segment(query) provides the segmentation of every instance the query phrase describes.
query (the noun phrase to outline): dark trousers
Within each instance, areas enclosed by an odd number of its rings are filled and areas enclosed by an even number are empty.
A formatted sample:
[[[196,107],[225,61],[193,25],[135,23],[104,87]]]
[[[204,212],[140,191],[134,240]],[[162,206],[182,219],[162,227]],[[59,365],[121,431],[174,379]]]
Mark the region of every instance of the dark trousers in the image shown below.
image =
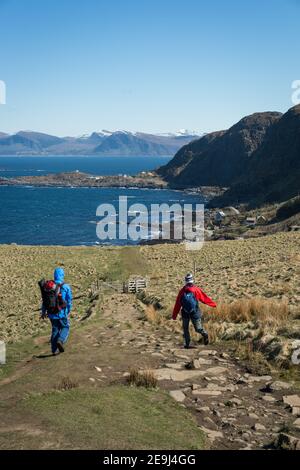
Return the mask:
[[[182,311],[183,334],[185,341],[185,345],[189,347],[191,339],[189,328],[190,323],[191,321],[195,330],[195,331],[203,336],[206,336],[207,334],[206,330],[203,328],[202,321],[202,314],[200,310],[200,308],[198,312],[189,313]]]

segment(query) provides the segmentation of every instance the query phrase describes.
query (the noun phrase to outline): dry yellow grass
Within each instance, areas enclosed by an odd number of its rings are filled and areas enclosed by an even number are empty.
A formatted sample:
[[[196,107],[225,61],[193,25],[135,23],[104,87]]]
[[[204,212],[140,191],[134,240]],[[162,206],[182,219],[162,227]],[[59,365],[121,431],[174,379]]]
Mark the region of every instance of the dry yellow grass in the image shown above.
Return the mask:
[[[220,318],[243,321],[257,316],[262,324],[274,326],[278,323],[284,322],[288,307],[299,313],[300,295],[300,232],[290,232],[255,239],[214,242],[206,243],[201,251],[195,252],[186,251],[184,245],[162,245],[131,248],[93,247],[94,248],[0,246],[0,275],[2,287],[0,295],[0,340],[13,341],[48,330],[48,325],[39,321],[40,295],[37,282],[42,276],[51,277],[53,269],[56,265],[63,265],[66,271],[67,281],[71,283],[75,295],[74,308],[74,315],[82,316],[89,304],[89,292],[91,284],[97,279],[110,276],[114,279],[121,279],[131,274],[144,274],[146,269],[149,280],[147,295],[156,297],[165,309],[158,311],[148,309],[147,316],[154,323],[159,323],[176,331],[181,329],[180,323],[169,321],[178,290],[182,287],[185,274],[196,266],[196,283],[217,302]],[[208,321],[211,337],[217,337],[219,321]],[[215,312],[211,309],[208,318],[215,318]]]
[[[127,382],[129,385],[133,385],[138,387],[151,388],[156,388],[157,386],[157,379],[153,372],[151,371],[140,372],[138,369],[131,369],[128,377],[127,378]]]
[[[225,322],[240,323],[253,321],[256,322],[263,327],[277,328],[286,323],[290,314],[289,306],[287,300],[278,301],[255,297],[250,299],[242,299],[229,303],[220,303],[217,308],[209,312],[209,314],[212,320],[218,322]],[[206,307],[203,311],[207,311]]]

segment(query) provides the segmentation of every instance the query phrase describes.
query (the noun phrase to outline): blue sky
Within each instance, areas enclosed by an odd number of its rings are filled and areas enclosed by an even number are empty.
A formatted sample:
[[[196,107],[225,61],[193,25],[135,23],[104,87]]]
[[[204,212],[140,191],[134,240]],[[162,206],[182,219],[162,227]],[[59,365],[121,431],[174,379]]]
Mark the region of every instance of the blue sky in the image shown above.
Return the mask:
[[[299,52],[300,48],[300,0],[84,0],[0,0],[0,79],[7,83],[7,104],[0,106],[0,131],[12,132],[22,129],[31,129],[62,135],[75,135],[102,129],[122,129],[155,132],[175,131],[182,128],[207,132],[228,127],[244,116],[257,111],[275,110],[284,111],[291,107],[291,83],[300,78]]]

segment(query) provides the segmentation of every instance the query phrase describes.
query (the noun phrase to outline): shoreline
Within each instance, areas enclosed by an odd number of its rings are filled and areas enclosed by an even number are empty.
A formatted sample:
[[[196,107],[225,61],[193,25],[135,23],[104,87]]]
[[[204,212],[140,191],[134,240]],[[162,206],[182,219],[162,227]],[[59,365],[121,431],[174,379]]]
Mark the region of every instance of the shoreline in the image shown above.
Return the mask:
[[[12,186],[16,187],[18,186],[45,187],[94,188],[106,188],[104,187],[133,189],[137,188],[154,189],[169,189],[168,184],[152,172],[142,173],[136,176],[126,175],[94,175],[77,171],[76,172],[62,173],[53,173],[44,175],[22,176],[11,178],[0,177],[0,186]]]
[[[28,187],[51,188],[84,188],[88,189],[92,188],[131,189],[137,189],[168,190],[201,196],[209,200],[223,193],[226,188],[207,186],[202,186],[195,188],[179,188],[173,187],[166,181],[160,177],[153,171],[143,172],[136,175],[94,175],[77,171],[75,172],[51,173],[46,175],[20,176],[13,178],[0,177],[0,187]]]

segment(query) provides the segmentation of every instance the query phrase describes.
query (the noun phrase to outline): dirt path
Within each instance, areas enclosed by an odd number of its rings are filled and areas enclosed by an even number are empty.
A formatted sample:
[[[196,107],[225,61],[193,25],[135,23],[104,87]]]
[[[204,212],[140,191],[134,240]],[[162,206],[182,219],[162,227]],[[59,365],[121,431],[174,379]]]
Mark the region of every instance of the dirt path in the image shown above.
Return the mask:
[[[293,391],[290,384],[275,381],[271,376],[255,376],[244,371],[236,361],[219,348],[198,345],[195,349],[182,350],[181,337],[142,319],[133,296],[115,293],[98,306],[97,316],[74,330],[66,353],[55,358],[47,357],[48,347],[48,338],[42,338],[39,345],[39,355],[20,364],[11,376],[0,383],[0,392],[1,402],[7,404],[0,407],[0,421],[7,425],[13,422],[16,429],[32,428],[32,423],[28,423],[26,416],[14,415],[13,406],[16,401],[33,391],[43,392],[56,388],[59,379],[68,376],[85,386],[96,387],[123,382],[130,369],[152,370],[158,379],[159,387],[168,391],[175,400],[195,415],[198,424],[206,433],[213,449],[260,449],[273,443],[283,428],[293,428],[293,434],[297,436],[297,427],[295,423],[299,410],[296,397],[290,406],[282,400],[284,396],[297,396],[297,392]],[[8,419],[8,409],[11,414]]]

